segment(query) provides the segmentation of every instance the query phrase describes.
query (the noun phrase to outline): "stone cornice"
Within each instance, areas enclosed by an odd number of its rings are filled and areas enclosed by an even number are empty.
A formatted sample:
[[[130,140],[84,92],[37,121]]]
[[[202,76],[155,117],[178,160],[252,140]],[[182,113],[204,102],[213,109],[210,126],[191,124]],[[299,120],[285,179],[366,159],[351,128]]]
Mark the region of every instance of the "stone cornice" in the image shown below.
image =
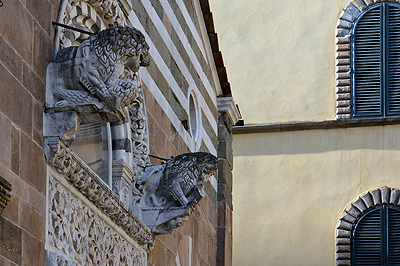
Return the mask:
[[[227,97],[218,97],[217,100],[218,112],[223,112],[227,113],[229,118],[231,121],[233,125],[237,123],[241,117],[241,116],[234,100],[233,97],[229,96]]]
[[[330,120],[322,121],[289,122],[287,123],[261,124],[254,125],[236,126],[233,127],[233,134],[244,134],[259,133],[282,132],[293,131],[310,130],[333,129],[343,128],[364,127],[369,127],[391,125],[395,125],[400,124],[400,117],[393,117],[389,118],[373,118],[355,119],[343,121]]]
[[[129,210],[124,205],[118,198],[82,160],[73,153],[60,141],[58,149],[54,151],[53,155],[49,163],[61,174],[76,188],[98,208],[112,220],[116,225],[120,226],[123,230],[146,250],[152,250],[154,238],[149,228],[145,225]]]

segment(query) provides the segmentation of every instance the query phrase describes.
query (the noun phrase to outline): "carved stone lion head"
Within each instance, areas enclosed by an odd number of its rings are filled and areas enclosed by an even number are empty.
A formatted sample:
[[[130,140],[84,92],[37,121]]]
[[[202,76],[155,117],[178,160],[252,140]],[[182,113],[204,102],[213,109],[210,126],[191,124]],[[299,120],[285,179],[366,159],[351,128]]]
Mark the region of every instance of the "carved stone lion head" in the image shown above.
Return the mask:
[[[90,48],[92,52],[95,52],[103,65],[110,65],[122,59],[125,63],[125,67],[133,72],[137,72],[140,66],[148,66],[150,62],[149,51],[149,47],[145,40],[144,35],[138,30],[132,27],[127,27],[119,26],[117,27],[109,28],[94,34],[91,38]]]

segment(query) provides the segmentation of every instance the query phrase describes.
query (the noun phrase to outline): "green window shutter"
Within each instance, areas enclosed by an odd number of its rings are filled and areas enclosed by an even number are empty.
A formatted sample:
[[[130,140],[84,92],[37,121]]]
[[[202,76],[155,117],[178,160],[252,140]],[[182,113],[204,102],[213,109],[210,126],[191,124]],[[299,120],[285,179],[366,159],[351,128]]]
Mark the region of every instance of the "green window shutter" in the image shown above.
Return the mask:
[[[389,261],[389,265],[400,265],[400,209],[390,208],[388,210],[388,239]]]
[[[366,212],[358,218],[353,229],[352,236],[352,265],[355,266],[400,266],[400,208],[396,206],[389,206],[385,205],[376,207]]]
[[[353,240],[354,238],[353,248],[354,246],[353,255],[353,265],[357,266],[378,265],[382,265],[382,245],[381,212],[381,208],[375,209],[371,212],[370,212],[361,219],[357,225],[355,230]]]
[[[352,117],[377,117],[400,116],[400,5],[396,3],[386,2],[384,3],[376,4],[366,9],[359,17],[354,24],[352,32]]]
[[[387,110],[387,115],[390,116],[396,115],[400,115],[400,9],[398,5],[389,5],[388,12],[388,30],[387,37],[388,57],[387,61],[388,75],[388,87],[387,99],[388,103]]]
[[[358,21],[354,31],[353,56],[353,117],[371,117],[382,116],[382,109],[381,100],[382,96],[381,75],[381,42],[381,12],[384,7],[380,4],[375,6],[363,15]]]

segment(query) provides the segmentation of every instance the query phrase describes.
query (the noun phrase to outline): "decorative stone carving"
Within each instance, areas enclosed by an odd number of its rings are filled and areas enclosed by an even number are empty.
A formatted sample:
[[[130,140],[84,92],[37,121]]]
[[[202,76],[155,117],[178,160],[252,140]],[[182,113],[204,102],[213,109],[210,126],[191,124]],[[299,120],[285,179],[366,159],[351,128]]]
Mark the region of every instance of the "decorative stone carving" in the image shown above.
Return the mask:
[[[203,181],[207,180],[218,168],[218,158],[208,153],[197,152],[179,155],[167,161],[165,164],[157,166],[150,166],[147,168],[143,178],[140,183],[142,189],[141,196],[137,196],[136,199],[141,198],[134,204],[142,210],[143,220],[145,224],[149,226],[153,233],[158,234],[170,233],[177,227],[182,225],[187,221],[187,217],[193,212],[197,203],[206,195],[203,185]]]
[[[126,20],[124,14],[119,5],[118,0],[66,0],[61,7],[57,22],[74,27],[82,28],[84,30],[96,32],[96,31],[110,27],[122,26],[126,26]],[[69,47],[77,39],[82,40],[88,37],[86,34],[78,33],[62,27],[58,27],[56,33],[56,40],[55,47],[60,49]]]
[[[117,27],[104,30],[95,34],[78,46],[69,47],[59,51],[54,62],[49,65],[49,71],[51,94],[47,102],[48,108],[52,108],[55,112],[70,111],[76,111],[83,123],[119,121],[123,116],[124,112],[123,108],[129,105],[139,96],[141,84],[137,72],[140,66],[145,66],[149,65],[148,46],[141,32],[131,27]]]
[[[115,224],[119,226],[131,237],[145,249],[148,250],[152,248],[153,242],[153,237],[149,229],[134,215],[126,207],[110,189],[101,181],[97,175],[61,142],[58,147],[58,149],[52,152],[52,156],[49,163],[56,168],[58,172],[62,175],[100,210],[109,217]],[[68,203],[67,201],[65,202],[58,202],[57,205],[58,206],[65,211],[68,211],[62,206]],[[61,232],[65,226],[66,225],[60,225],[57,232]]]
[[[4,209],[8,204],[10,200],[11,196],[10,191],[11,193],[12,188],[11,184],[3,178],[0,175],[0,215]]]
[[[131,105],[129,106],[128,110],[130,117],[131,128],[131,132],[133,147],[132,152],[134,160],[135,168],[135,179],[138,180],[143,176],[143,172],[146,166],[149,162],[148,138],[147,125],[146,112],[142,90],[141,92]]]
[[[52,250],[47,250],[46,255],[46,266],[72,265],[77,266],[120,265],[133,266],[143,266],[147,265],[147,255],[145,250],[129,242],[90,208],[86,205],[57,180],[51,175],[49,185],[49,200],[48,243]]]

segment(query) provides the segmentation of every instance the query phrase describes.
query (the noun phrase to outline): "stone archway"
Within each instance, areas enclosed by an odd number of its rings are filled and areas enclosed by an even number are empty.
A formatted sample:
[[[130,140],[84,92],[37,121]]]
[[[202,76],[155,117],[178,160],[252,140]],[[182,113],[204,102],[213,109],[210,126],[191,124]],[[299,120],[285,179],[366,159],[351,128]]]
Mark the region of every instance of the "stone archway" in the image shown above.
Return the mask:
[[[393,205],[400,206],[400,189],[383,186],[383,187],[370,190],[360,195],[348,205],[340,216],[336,229],[336,266],[351,266],[351,236],[354,224],[360,215],[367,210],[373,207],[383,205]]]

